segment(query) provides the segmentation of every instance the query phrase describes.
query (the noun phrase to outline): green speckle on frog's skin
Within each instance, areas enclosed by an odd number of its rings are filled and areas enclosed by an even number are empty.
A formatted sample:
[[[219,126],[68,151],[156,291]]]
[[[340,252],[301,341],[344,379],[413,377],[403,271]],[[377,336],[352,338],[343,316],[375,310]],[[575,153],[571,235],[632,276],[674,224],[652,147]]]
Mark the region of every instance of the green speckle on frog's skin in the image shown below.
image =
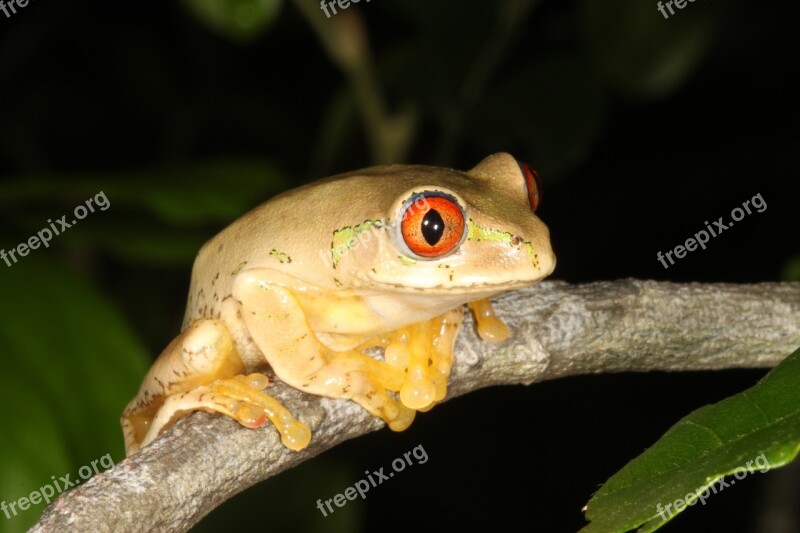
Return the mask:
[[[269,255],[278,259],[282,263],[291,263],[292,261],[291,257],[287,254],[279,251],[275,249],[272,249],[269,254]]]
[[[398,257],[404,265],[412,265],[416,264],[417,260],[408,257],[402,256],[398,256]]]
[[[359,241],[358,236],[365,231],[370,230],[379,230],[385,227],[383,220],[366,220],[360,224],[353,226],[348,226],[335,230],[333,233],[331,245],[331,255],[333,264],[333,268],[337,268],[339,260],[351,249],[355,247]]]
[[[246,266],[247,262],[248,261],[242,261],[242,262],[237,265],[237,266],[231,274],[231,275],[235,275],[237,274]]]
[[[531,258],[534,267],[539,268],[538,255],[529,241],[519,241],[519,237],[514,237],[511,233],[491,228],[485,228],[476,224],[472,219],[468,219],[468,228],[467,239],[476,241],[477,242],[484,241],[499,242],[504,243],[512,247],[518,247],[525,251]]]

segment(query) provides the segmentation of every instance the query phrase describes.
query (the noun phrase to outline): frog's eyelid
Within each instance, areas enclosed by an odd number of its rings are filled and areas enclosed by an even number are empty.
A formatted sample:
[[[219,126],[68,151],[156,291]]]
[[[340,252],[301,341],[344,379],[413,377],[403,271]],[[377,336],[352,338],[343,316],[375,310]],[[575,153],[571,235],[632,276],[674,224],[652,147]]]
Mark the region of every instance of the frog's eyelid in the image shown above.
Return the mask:
[[[459,207],[464,218],[466,220],[468,213],[464,202],[454,194],[446,190],[442,190],[437,188],[423,188],[414,190],[405,194],[405,199],[400,204],[399,211],[398,209],[396,219],[400,224],[408,215],[413,215],[414,211],[411,207],[414,206],[418,209],[428,208],[429,204],[426,198],[435,197],[443,197],[448,199]],[[422,204],[418,204],[421,198]]]
[[[517,161],[524,178],[530,207],[533,213],[535,212],[541,203],[542,197],[542,182],[539,174],[525,162],[518,160]]]

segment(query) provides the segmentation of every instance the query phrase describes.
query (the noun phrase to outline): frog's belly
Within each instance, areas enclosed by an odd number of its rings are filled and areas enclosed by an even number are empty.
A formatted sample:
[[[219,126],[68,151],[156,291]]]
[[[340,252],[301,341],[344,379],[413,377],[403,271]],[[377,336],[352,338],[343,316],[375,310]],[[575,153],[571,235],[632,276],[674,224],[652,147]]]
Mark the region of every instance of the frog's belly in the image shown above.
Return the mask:
[[[466,303],[491,296],[497,291],[466,295],[462,293],[450,295],[424,295],[409,293],[379,293],[358,295],[344,292],[339,295],[326,294],[324,298],[296,295],[305,312],[312,330],[320,336],[321,340],[342,336],[351,336],[355,339],[366,338],[392,331],[411,324],[428,320]]]

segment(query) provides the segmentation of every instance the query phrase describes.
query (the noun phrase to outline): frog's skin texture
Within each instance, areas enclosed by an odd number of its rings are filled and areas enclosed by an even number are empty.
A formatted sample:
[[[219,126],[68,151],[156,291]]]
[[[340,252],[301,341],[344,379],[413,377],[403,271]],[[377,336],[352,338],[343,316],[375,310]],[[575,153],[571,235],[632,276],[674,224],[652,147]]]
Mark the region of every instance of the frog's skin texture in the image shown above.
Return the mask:
[[[310,430],[264,390],[268,387],[267,368],[288,385],[310,394],[354,400],[397,432],[409,427],[417,411],[424,411],[445,398],[456,338],[463,319],[463,304],[469,304],[476,316],[478,334],[487,341],[500,342],[508,336],[508,328],[494,315],[487,299],[502,292],[534,284],[549,275],[556,265],[546,225],[533,213],[540,197],[535,173],[506,153],[491,155],[467,173],[439,167],[400,165],[374,167],[328,178],[281,194],[244,215],[208,242],[196,257],[182,333],[168,345],[145,377],[137,396],[127,406],[121,419],[128,455],[134,453],[183,415],[195,409],[226,414],[247,427],[260,427],[269,419],[279,431],[284,445],[298,451],[310,442]],[[385,349],[383,360],[364,354],[365,349],[378,346]]]

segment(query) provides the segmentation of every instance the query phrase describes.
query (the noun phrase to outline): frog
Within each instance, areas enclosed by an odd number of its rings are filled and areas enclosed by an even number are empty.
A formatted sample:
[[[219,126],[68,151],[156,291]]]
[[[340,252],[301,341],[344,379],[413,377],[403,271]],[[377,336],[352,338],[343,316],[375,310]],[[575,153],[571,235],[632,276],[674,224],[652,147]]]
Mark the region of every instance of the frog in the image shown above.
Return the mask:
[[[222,414],[250,429],[272,424],[285,447],[297,451],[307,447],[312,437],[310,429],[269,392],[270,380],[278,380],[308,395],[354,401],[395,431],[408,429],[418,412],[425,412],[445,399],[457,339],[467,307],[473,312],[477,336],[490,343],[504,342],[510,328],[495,314],[489,299],[505,292],[533,285],[553,273],[556,262],[547,225],[535,214],[541,200],[541,178],[530,166],[503,152],[488,156],[467,172],[436,166],[397,164],[375,166],[326,178],[277,195],[242,216],[206,243],[195,257],[182,329],[154,362],[121,417],[127,455],[133,455],[185,415],[196,410]]]

